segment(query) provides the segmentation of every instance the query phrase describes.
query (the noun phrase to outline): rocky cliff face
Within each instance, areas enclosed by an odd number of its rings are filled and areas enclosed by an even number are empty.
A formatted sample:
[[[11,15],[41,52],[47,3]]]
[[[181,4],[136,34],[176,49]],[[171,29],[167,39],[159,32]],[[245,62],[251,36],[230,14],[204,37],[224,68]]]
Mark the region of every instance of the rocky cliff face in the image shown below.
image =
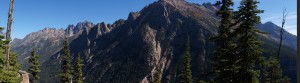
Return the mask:
[[[210,73],[212,69],[211,60],[215,46],[214,42],[209,39],[218,34],[218,23],[219,19],[215,16],[216,7],[211,4],[207,3],[201,5],[189,3],[183,0],[160,0],[147,6],[140,11],[130,13],[127,20],[119,20],[112,24],[98,23],[94,25],[93,23],[80,23],[75,26],[70,24],[66,30],[64,30],[65,36],[71,37],[70,42],[70,48],[72,56],[76,55],[77,53],[81,53],[81,57],[84,61],[84,81],[90,83],[132,83],[149,82],[153,79],[154,69],[159,67],[161,70],[161,75],[163,83],[174,83],[178,82],[178,77],[181,70],[183,61],[186,36],[189,35],[191,44],[192,69],[194,80],[210,80],[214,76]],[[58,82],[57,74],[59,70],[61,56],[61,50],[54,54],[43,63],[41,75],[41,82],[45,83],[52,82]],[[293,76],[296,68],[295,63],[296,50],[290,49],[286,44],[284,53],[281,58],[283,62],[285,75]],[[266,44],[262,45],[266,49],[276,49],[276,47],[271,47],[279,43],[266,36],[261,36],[261,38]],[[273,30],[262,30],[269,27],[262,27],[261,30],[268,32],[273,32]],[[265,53],[265,57],[271,54],[269,53]],[[24,40],[16,40],[16,42],[25,41]],[[274,39],[279,38],[274,36]]]
[[[29,64],[28,63],[28,59],[30,55],[31,50],[36,47],[37,53],[41,55],[40,61],[43,63],[47,60],[53,55],[61,50],[62,48],[63,43],[62,42],[64,38],[68,37],[70,41],[74,39],[86,28],[90,28],[94,26],[93,23],[86,21],[84,22],[79,22],[76,26],[72,25],[69,25],[65,30],[61,29],[50,28],[46,28],[42,30],[36,31],[38,32],[33,32],[29,34],[22,39],[14,39],[12,43],[11,42],[12,50],[12,51],[17,53],[19,61],[23,64],[23,69],[27,69]]]
[[[20,70],[19,72],[18,70],[19,75],[22,79],[21,83],[30,83],[29,80],[29,73],[28,73],[25,71]]]
[[[28,67],[28,61],[30,54],[31,50],[34,48],[36,48],[38,53],[41,55],[40,61],[43,62],[44,62],[53,55],[53,54],[57,52],[62,48],[62,43],[61,41],[65,36],[66,38],[64,30],[60,29],[49,28],[45,28],[45,29],[35,32],[32,33],[28,35],[23,39],[14,39],[11,45],[12,47],[12,51],[17,53],[20,63],[22,63],[24,67],[23,68],[23,69],[27,69]]]
[[[78,25],[74,26],[73,24],[69,25],[68,26],[65,30],[67,36],[69,36],[69,37],[81,32],[82,31],[85,29],[88,29],[94,26],[96,26],[91,22],[86,21],[84,22],[80,22],[76,24]]]
[[[181,0],[176,1],[168,0],[163,0],[154,3],[146,7],[142,10],[138,12],[134,12],[130,13],[127,20],[120,20],[110,26],[101,23],[90,29],[84,30],[80,36],[72,41],[70,45],[72,54],[81,53],[86,65],[84,69],[86,73],[85,77],[87,82],[103,82],[118,83],[122,82],[129,83],[134,83],[143,81],[150,82],[154,73],[153,69],[157,67],[162,68],[164,82],[173,82],[177,81],[180,70],[180,67],[183,60],[183,49],[186,36],[188,33],[191,38],[191,51],[193,55],[193,70],[198,73],[193,73],[197,77],[201,77],[201,79],[208,79],[200,75],[208,73],[203,71],[208,70],[213,48],[214,44],[208,39],[217,34],[217,23],[218,19],[212,13],[216,12],[208,9],[203,6],[193,5]],[[49,70],[54,70],[59,69],[59,58],[60,53],[59,52],[42,65]],[[44,75],[51,75],[46,77],[49,78],[54,76],[57,71],[47,71]],[[44,83],[50,80],[45,80]],[[49,69],[50,67],[54,69]]]
[[[76,35],[72,36],[71,37],[69,41],[73,43],[70,44],[70,46],[72,46],[70,50],[72,55],[79,53],[85,54],[82,56],[85,61],[91,60],[93,54],[91,54],[91,50],[95,50],[93,49],[88,49],[90,48],[97,47],[97,44],[104,44],[101,42],[95,42],[95,40],[109,33],[115,29],[115,27],[119,27],[119,26],[124,24],[125,22],[126,21],[121,19],[111,24],[105,24],[104,22],[100,23],[96,23],[98,24],[92,26],[92,27],[84,25],[87,27],[81,29]],[[57,74],[59,69],[60,59],[60,52],[62,51],[59,51],[52,55],[55,55],[50,57],[45,63],[44,62],[41,68],[42,72],[41,73],[41,82],[44,83],[48,83],[59,82],[59,80],[57,78]],[[56,62],[51,62],[53,61],[58,61]],[[68,29],[64,30],[67,31],[68,31]],[[89,23],[87,24],[91,24],[93,23]],[[79,24],[81,24],[80,22]]]

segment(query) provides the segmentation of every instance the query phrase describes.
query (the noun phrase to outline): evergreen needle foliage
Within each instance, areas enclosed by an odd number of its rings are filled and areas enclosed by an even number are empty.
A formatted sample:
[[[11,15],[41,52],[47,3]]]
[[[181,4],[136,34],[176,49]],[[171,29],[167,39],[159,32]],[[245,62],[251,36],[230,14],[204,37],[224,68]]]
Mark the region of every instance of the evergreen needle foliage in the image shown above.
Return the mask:
[[[71,57],[70,53],[69,46],[67,39],[67,37],[64,41],[64,44],[63,53],[61,57],[62,57],[61,64],[61,70],[59,75],[60,77],[60,81],[63,83],[70,83],[72,79],[72,72],[70,63],[71,61]]]
[[[237,74],[234,75],[239,77],[235,78],[237,83],[255,83],[259,82],[259,72],[260,72],[256,67],[261,63],[263,58],[262,55],[263,49],[260,47],[261,41],[257,40],[259,33],[262,33],[254,26],[261,22],[260,21],[260,17],[258,15],[259,13],[263,13],[263,11],[258,9],[257,8],[257,4],[260,3],[256,0],[242,0],[239,7],[238,6],[238,10],[235,14],[235,19],[238,23],[239,21],[239,25],[235,30],[235,36],[237,40],[236,45],[237,43],[237,49],[236,47],[237,54],[234,56],[239,59],[235,61],[235,65],[236,65],[238,69]]]
[[[237,68],[235,65],[235,63],[238,57],[234,56],[234,54],[236,54],[235,48],[236,46],[233,39],[234,39],[232,31],[233,30],[232,27],[234,25],[233,20],[233,9],[230,7],[234,4],[232,0],[219,0],[221,1],[217,1],[215,5],[220,5],[221,7],[217,14],[221,19],[221,21],[219,27],[219,35],[213,38],[213,39],[219,47],[216,49],[214,59],[213,66],[214,64],[214,70],[216,74],[215,82],[220,83],[230,83],[235,82],[234,79],[238,78],[235,76],[237,69]]]
[[[17,56],[15,53],[10,53],[12,54],[8,57],[10,57],[10,61],[9,65],[11,65],[7,68],[4,66],[7,65],[6,57],[5,52],[6,46],[8,42],[9,41],[4,40],[4,36],[2,35],[0,35],[0,83],[20,83],[21,79],[19,76],[18,70],[19,71],[21,67],[22,66],[18,63]],[[0,31],[4,30],[2,29],[4,28],[0,27]]]
[[[73,75],[74,83],[83,83],[83,74],[82,70],[83,66],[82,61],[80,57],[80,52],[77,56],[77,57],[74,64],[73,63],[73,68],[74,72],[73,70]]]
[[[31,75],[32,75],[32,79],[31,79],[33,83],[35,83],[38,79],[39,81],[40,76],[39,78],[38,73],[40,73],[41,72],[40,67],[39,57],[41,57],[36,53],[35,49],[33,49],[30,56],[29,60],[30,66],[28,70]]]
[[[191,63],[191,56],[189,50],[190,52],[190,45],[188,44],[190,44],[189,40],[189,36],[187,36],[186,47],[185,52],[185,56],[184,61],[183,68],[182,72],[180,76],[181,77],[180,82],[183,83],[192,83],[192,78]]]
[[[263,80],[261,80],[265,83],[282,83],[283,81],[282,71],[280,67],[279,61],[276,56],[272,55],[274,56],[271,56],[268,60],[264,61],[262,65],[263,65],[263,71],[262,69],[263,76]]]

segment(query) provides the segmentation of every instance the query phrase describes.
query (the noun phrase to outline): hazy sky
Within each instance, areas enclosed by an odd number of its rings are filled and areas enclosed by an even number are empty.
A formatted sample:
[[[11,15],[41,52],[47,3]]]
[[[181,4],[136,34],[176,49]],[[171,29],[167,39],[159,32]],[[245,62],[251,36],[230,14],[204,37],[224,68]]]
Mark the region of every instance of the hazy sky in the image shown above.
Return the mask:
[[[12,37],[15,38],[22,38],[28,34],[42,29],[46,27],[55,28],[66,28],[70,24],[77,24],[78,22],[89,21],[96,23],[103,22],[108,23],[112,23],[119,19],[127,19],[129,12],[141,10],[143,7],[157,0],[15,0],[14,23],[13,22]],[[262,19],[262,23],[267,21],[271,21],[280,26],[282,15],[283,8],[286,7],[289,14],[287,18],[286,25],[285,29],[291,33],[297,35],[297,26],[296,22],[297,14],[296,0],[260,0],[259,8],[266,11],[265,13],[260,15]],[[7,15],[9,4],[9,0],[0,0],[0,26],[6,27],[7,19]],[[197,3],[201,4],[205,2],[214,2],[217,0],[186,0],[189,2]],[[240,0],[234,0],[235,4],[234,8],[237,8]]]

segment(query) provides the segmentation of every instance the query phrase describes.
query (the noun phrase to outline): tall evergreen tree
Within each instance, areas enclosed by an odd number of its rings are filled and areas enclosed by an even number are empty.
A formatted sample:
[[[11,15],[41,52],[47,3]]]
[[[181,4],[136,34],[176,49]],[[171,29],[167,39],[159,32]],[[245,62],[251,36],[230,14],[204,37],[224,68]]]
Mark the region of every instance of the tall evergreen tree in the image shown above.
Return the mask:
[[[70,63],[71,61],[71,57],[70,53],[69,46],[67,39],[68,38],[65,38],[64,43],[63,53],[61,57],[62,57],[61,64],[61,70],[59,75],[60,77],[60,81],[63,83],[70,83],[72,79],[72,71]]]
[[[17,55],[15,53],[11,53],[10,48],[10,43],[9,43],[11,39],[10,38],[11,32],[11,28],[13,20],[14,1],[14,0],[10,0],[10,3],[8,13],[8,20],[7,25],[6,40],[3,39],[5,38],[1,33],[0,37],[0,83],[17,83],[21,81],[21,78],[17,76],[19,75],[18,72],[20,70],[21,66],[18,62],[17,59]],[[1,27],[0,26],[0,30],[2,33],[3,28]]]
[[[180,80],[181,83],[192,83],[192,75],[191,66],[191,62],[190,47],[189,36],[187,36],[186,47],[185,51],[185,55],[184,60],[183,69],[180,75],[181,79]]]
[[[73,70],[73,75],[74,83],[83,83],[83,74],[82,70],[83,66],[82,61],[80,57],[80,52],[77,56],[77,57],[74,64],[73,63],[73,68],[74,72]]]
[[[5,40],[4,39],[5,37],[4,36],[0,34],[0,69],[5,69],[6,62],[5,58],[6,59],[5,53],[6,45],[8,42]],[[1,33],[3,32],[1,31],[5,28],[1,27],[0,28]]]
[[[10,59],[11,57],[9,67],[6,67],[7,63],[6,58],[6,54],[5,52],[6,46],[8,42],[9,41],[4,40],[4,36],[2,35],[0,35],[0,83],[19,83],[21,80],[21,78],[17,76],[19,75],[18,72],[20,70],[21,66],[18,62],[17,57],[18,56],[14,53],[11,53]],[[4,28],[0,27],[0,31],[4,30],[2,29]]]
[[[39,78],[38,73],[42,72],[41,71],[40,68],[39,56],[40,57],[38,54],[37,55],[35,49],[32,49],[32,50],[29,60],[30,66],[28,70],[31,75],[32,75],[32,79],[29,79],[34,83],[36,83],[37,79],[38,81],[40,77]]]
[[[240,23],[239,24],[238,28],[235,29],[235,36],[237,39],[237,47],[236,49],[238,53],[234,56],[239,58],[238,59],[235,63],[238,67],[238,70],[236,75],[234,75],[239,77],[240,78],[236,78],[238,83],[245,82],[253,83],[257,83],[259,80],[259,73],[260,71],[255,68],[255,67],[261,63],[263,58],[261,55],[263,50],[260,46],[261,42],[257,38],[260,32],[261,33],[262,33],[254,26],[261,22],[260,21],[260,17],[258,15],[259,13],[263,13],[263,11],[258,9],[257,8],[257,4],[260,3],[256,0],[242,0],[239,7],[238,6],[238,10],[235,14],[235,20]]]
[[[213,63],[214,67],[214,70],[216,74],[216,77],[214,81],[218,82],[219,83],[227,83],[234,82],[234,79],[236,79],[235,75],[234,75],[237,70],[237,68],[235,65],[235,61],[238,59],[233,55],[237,52],[234,49],[236,45],[235,44],[233,39],[234,39],[232,32],[232,26],[234,25],[233,18],[233,10],[231,7],[235,3],[231,0],[219,0],[221,1],[217,1],[215,5],[219,5],[221,7],[219,11],[217,11],[217,17],[218,15],[221,19],[219,27],[219,34],[218,36],[213,38],[217,45],[218,46],[215,52]]]

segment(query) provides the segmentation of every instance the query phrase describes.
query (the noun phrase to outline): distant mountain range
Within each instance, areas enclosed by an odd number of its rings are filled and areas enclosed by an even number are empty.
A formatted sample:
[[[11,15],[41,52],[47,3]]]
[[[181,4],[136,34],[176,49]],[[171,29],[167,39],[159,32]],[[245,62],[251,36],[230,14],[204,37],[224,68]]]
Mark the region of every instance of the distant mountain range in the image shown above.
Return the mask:
[[[215,16],[215,13],[219,8],[209,3],[200,4],[189,3],[183,0],[159,0],[145,7],[141,11],[135,12],[131,12],[126,20],[119,20],[112,24],[100,23],[96,24],[87,21],[79,23],[75,25],[69,25],[65,30],[61,29],[46,28],[42,30],[28,34],[24,39],[14,39],[12,43],[12,51],[16,52],[21,63],[23,63],[23,69],[28,69],[28,60],[29,54],[32,48],[36,48],[41,57],[40,59],[42,63],[41,82],[46,83],[59,82],[57,75],[60,66],[61,54],[63,45],[62,42],[65,37],[69,39],[72,57],[79,52],[82,56],[81,57],[84,61],[84,80],[88,83],[134,83],[149,82],[153,79],[154,69],[159,68],[161,69],[163,82],[178,82],[178,75],[180,72],[183,61],[184,47],[186,35],[189,33],[191,45],[193,80],[210,80],[213,76],[210,72],[212,69],[211,60],[216,44],[209,39],[218,34],[218,30],[219,18]],[[284,36],[282,53],[280,57],[282,67],[285,75],[289,76],[292,80],[293,83],[296,82],[296,51],[297,41],[296,36],[285,31]],[[279,33],[280,27],[271,22],[256,25],[262,31],[270,33],[271,34],[264,34],[259,37],[264,43],[262,46],[266,51],[263,56],[270,56],[271,52],[276,52],[278,48]]]
[[[280,33],[281,27],[280,27],[277,25],[271,22],[267,22],[263,24],[259,24],[257,27],[262,31],[270,33],[266,36],[268,36],[268,38],[270,38],[274,41],[278,42],[279,44],[280,38]],[[285,30],[284,29],[283,38],[283,44],[294,49],[297,49],[297,36],[294,35],[290,33]]]

